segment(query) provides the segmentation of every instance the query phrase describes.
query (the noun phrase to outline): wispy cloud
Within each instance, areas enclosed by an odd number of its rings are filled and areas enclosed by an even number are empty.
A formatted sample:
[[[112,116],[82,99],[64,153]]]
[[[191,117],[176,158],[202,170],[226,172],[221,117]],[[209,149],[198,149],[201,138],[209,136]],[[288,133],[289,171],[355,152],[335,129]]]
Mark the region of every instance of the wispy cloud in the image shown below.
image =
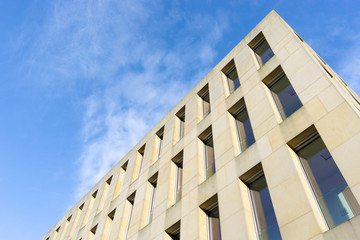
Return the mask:
[[[223,32],[227,27],[226,14],[213,15],[201,13],[188,15],[175,6],[159,7],[167,4],[125,0],[120,1],[78,0],[76,1],[59,1],[54,4],[54,10],[50,15],[47,23],[40,33],[40,38],[34,44],[34,50],[29,59],[31,70],[29,75],[38,77],[44,83],[63,91],[69,90],[82,92],[82,105],[84,109],[82,134],[83,142],[83,150],[78,160],[80,166],[78,187],[76,191],[77,200],[92,186],[141,139],[149,129],[155,125],[211,68],[217,53],[214,48],[222,38]]]

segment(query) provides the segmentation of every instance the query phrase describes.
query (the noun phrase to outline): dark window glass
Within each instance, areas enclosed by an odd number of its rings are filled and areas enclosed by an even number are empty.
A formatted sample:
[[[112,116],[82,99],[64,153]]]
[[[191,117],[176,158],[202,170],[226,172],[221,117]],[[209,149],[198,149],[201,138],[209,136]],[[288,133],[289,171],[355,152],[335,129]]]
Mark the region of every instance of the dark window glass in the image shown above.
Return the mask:
[[[216,207],[208,211],[207,210],[207,215],[208,233],[208,239],[211,240],[221,240],[221,232],[220,223],[219,210],[217,205]]]
[[[269,83],[268,86],[271,91],[273,97],[281,115],[284,120],[296,111],[302,106],[302,104],[296,93],[285,74],[282,74],[282,75]]]
[[[337,166],[330,153],[321,139],[317,134],[312,141],[297,151],[297,153],[304,168],[307,176],[323,214],[329,227],[332,228],[353,217],[360,213],[360,207],[348,185]]]
[[[242,108],[234,117],[236,121],[236,123],[239,139],[242,152],[243,151],[255,142],[255,138],[254,137],[252,128],[248,114],[246,107],[242,107]]]
[[[236,90],[240,85],[240,84],[237,72],[235,66],[235,65],[226,73],[225,73],[227,77],[228,81],[229,87],[230,92],[232,92]]]
[[[256,44],[256,45],[253,49],[253,50],[256,54],[258,60],[260,64],[260,65],[264,65],[274,54],[268,43],[264,37]]]
[[[282,239],[273,207],[266,181],[265,177],[263,174],[258,178],[249,184],[248,186],[250,190],[251,197],[254,209],[254,213],[256,221],[256,225],[259,237],[260,240],[265,240]]]
[[[209,137],[209,138],[203,141],[204,143],[205,153],[204,151],[205,159],[205,164],[206,174],[206,178],[208,178],[214,174],[216,172],[215,163],[214,153],[212,136]]]

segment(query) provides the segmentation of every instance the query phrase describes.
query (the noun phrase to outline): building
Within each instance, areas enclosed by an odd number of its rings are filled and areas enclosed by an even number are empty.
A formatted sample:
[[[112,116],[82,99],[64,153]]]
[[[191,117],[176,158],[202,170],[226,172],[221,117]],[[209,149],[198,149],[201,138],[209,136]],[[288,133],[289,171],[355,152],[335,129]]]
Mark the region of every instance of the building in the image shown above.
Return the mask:
[[[240,239],[360,239],[360,99],[348,86],[303,40],[276,12],[272,11],[211,71],[111,170],[44,236],[42,240],[133,239],[231,240]]]

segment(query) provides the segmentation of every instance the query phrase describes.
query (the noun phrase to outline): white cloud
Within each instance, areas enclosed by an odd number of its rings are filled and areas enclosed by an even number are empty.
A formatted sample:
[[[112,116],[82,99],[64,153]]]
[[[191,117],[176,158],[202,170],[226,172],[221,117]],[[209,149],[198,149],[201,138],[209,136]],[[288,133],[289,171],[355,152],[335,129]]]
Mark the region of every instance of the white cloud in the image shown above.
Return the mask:
[[[84,111],[82,135],[84,146],[78,161],[80,166],[78,187],[76,191],[76,200],[81,197],[116,163],[184,96],[194,84],[209,71],[217,54],[213,47],[221,40],[223,32],[227,25],[227,19],[222,13],[218,16],[204,15],[187,15],[177,8],[163,10],[160,3],[153,4],[146,1],[136,1],[124,0],[120,1],[78,0],[76,1],[59,1],[55,3],[53,13],[49,14],[49,21],[39,34],[41,37],[34,46],[34,51],[30,58],[32,76],[37,76],[41,81],[62,91],[70,90],[76,92],[82,90],[86,92],[83,102]]]

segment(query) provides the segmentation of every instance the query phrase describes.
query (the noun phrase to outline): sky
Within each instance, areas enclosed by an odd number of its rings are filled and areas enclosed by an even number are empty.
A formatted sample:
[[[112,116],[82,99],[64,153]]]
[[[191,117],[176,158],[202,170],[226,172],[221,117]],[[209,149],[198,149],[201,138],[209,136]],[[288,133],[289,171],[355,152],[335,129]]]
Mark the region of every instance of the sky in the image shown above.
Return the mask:
[[[325,1],[305,0],[301,1],[187,0],[180,1],[116,0],[5,0],[0,2],[0,187],[0,239],[29,240],[41,239],[78,200],[107,172],[239,42],[274,8],[300,36],[359,94],[360,90],[360,5],[358,1]]]

